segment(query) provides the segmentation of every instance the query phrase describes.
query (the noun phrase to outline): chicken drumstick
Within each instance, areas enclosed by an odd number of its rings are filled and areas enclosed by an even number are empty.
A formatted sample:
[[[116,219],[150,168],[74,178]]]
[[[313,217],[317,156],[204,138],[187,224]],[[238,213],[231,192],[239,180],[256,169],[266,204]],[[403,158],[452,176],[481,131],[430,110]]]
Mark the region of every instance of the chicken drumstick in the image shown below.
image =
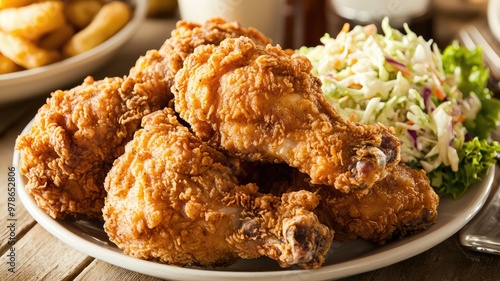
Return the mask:
[[[319,198],[309,191],[288,192],[279,197],[259,193],[256,184],[239,185],[227,164],[225,155],[202,142],[178,122],[170,108],[147,115],[143,120],[144,129],[138,130],[122,156],[118,158],[106,179],[105,186],[108,194],[103,212],[105,223],[104,228],[113,242],[127,254],[141,258],[156,260],[175,265],[219,266],[231,264],[238,258],[253,258],[264,256],[277,260],[283,268],[296,264],[304,268],[316,268],[321,265],[333,239],[333,232],[319,222],[312,210],[319,204]]]
[[[305,57],[289,55],[279,47],[257,45],[248,37],[226,39],[219,46],[207,45],[198,47],[184,62],[184,66],[176,75],[173,90],[175,98],[175,108],[183,119],[189,123],[197,136],[215,146],[225,150],[234,155],[252,161],[285,162],[310,176],[313,183],[331,185],[344,192],[372,186],[376,181],[383,178],[400,160],[400,149],[399,142],[392,130],[380,125],[369,126],[347,121],[340,117],[322,95],[320,80],[311,74],[312,65]]]

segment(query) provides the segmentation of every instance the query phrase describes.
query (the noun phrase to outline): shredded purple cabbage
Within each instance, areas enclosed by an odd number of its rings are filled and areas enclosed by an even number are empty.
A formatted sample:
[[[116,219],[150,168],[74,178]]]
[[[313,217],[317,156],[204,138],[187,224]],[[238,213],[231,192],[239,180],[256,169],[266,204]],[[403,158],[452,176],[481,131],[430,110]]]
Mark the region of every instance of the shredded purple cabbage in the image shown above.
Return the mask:
[[[405,67],[408,67],[404,64],[391,58],[392,57],[385,57],[386,61],[392,64],[393,64],[403,67],[407,68]]]
[[[422,95],[423,95],[424,104],[429,113],[433,112],[435,110],[435,106],[432,101],[431,98],[431,89],[427,87],[424,87]]]
[[[416,149],[417,147],[417,141],[418,135],[416,131],[412,130],[408,130],[408,132],[413,139],[413,144]]]

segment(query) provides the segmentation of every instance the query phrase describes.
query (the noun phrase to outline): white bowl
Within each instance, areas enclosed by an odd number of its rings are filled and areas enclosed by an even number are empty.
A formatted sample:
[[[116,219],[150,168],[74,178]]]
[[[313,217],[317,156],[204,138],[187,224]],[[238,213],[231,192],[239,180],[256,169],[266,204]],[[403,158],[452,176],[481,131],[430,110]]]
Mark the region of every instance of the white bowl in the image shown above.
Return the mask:
[[[70,58],[48,65],[32,69],[20,71],[12,73],[0,74],[0,103],[5,103],[30,97],[43,94],[48,94],[53,91],[81,80],[102,66],[112,58],[115,51],[128,41],[127,40],[133,36],[135,32],[146,17],[148,5],[148,0],[137,0],[135,1],[127,1],[134,5],[133,17],[123,28],[110,38],[104,42],[90,50]]]
[[[488,3],[487,12],[488,24],[490,28],[492,34],[494,35],[498,42],[500,42],[500,0],[489,0]]]

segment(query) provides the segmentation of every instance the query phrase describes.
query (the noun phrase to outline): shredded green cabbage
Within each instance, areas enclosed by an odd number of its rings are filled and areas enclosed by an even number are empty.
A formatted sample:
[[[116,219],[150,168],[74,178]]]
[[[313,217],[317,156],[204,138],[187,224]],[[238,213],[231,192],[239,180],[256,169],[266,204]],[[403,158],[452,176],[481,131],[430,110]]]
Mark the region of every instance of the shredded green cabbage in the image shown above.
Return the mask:
[[[495,142],[482,141],[489,138],[491,132],[498,125],[500,117],[500,102],[492,97],[486,85],[489,74],[488,68],[483,64],[481,51],[479,47],[471,51],[455,43],[446,48],[443,54],[432,40],[427,41],[410,30],[408,25],[404,25],[405,34],[391,27],[386,17],[381,24],[383,34],[378,33],[374,25],[356,26],[349,30],[342,30],[335,39],[326,34],[321,40],[321,46],[299,48],[296,53],[306,56],[313,65],[313,73],[320,78],[323,84],[322,89],[326,98],[344,118],[366,124],[380,123],[393,127],[402,144],[401,151],[402,161],[415,168],[424,169],[427,173],[435,190],[441,195],[451,195],[456,198],[460,197],[470,184],[478,180],[478,175],[485,171],[495,160],[495,156],[500,150],[500,145]],[[450,178],[455,178],[450,189]]]

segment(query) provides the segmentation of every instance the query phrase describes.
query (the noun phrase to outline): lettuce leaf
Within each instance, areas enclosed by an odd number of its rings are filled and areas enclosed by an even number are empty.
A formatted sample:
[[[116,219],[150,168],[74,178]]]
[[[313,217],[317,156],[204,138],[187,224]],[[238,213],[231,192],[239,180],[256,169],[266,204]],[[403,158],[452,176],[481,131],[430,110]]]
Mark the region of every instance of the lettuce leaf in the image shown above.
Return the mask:
[[[500,100],[492,97],[492,93],[487,87],[489,76],[489,68],[484,64],[482,54],[482,48],[479,46],[472,50],[458,44],[458,42],[454,42],[443,51],[442,56],[443,68],[445,72],[458,78],[459,90],[467,97],[473,91],[481,101],[481,109],[474,120],[466,120],[464,125],[467,129],[469,137],[473,140],[465,142],[462,148],[457,151],[460,159],[458,172],[453,172],[449,166],[442,166],[434,170],[428,174],[432,186],[440,196],[451,196],[456,199],[460,198],[467,190],[471,185],[480,180],[481,175],[485,173],[490,166],[495,164],[498,153],[500,153],[500,143],[496,141],[489,142],[491,131],[496,129],[499,123],[500,117]]]
[[[435,170],[427,174],[430,180],[432,185],[440,196],[451,196],[456,199],[459,199],[473,183],[481,180],[481,176],[491,165],[495,164],[497,155],[500,150],[500,143],[496,141],[489,142],[485,139],[481,140],[477,137],[472,140],[465,143],[462,149],[458,152],[460,160],[459,165],[459,169],[457,172],[453,172],[449,166],[442,166]]]
[[[500,100],[492,97],[492,93],[487,87],[489,76],[489,68],[483,63],[482,48],[479,46],[472,50],[460,45],[455,41],[442,52],[443,70],[448,74],[458,75],[459,90],[467,97],[472,91],[476,94],[480,100],[482,105],[481,109],[475,120],[468,120],[463,124],[467,129],[469,134],[472,138],[477,136],[481,139],[485,139],[489,137],[492,130],[497,128],[500,117]]]

